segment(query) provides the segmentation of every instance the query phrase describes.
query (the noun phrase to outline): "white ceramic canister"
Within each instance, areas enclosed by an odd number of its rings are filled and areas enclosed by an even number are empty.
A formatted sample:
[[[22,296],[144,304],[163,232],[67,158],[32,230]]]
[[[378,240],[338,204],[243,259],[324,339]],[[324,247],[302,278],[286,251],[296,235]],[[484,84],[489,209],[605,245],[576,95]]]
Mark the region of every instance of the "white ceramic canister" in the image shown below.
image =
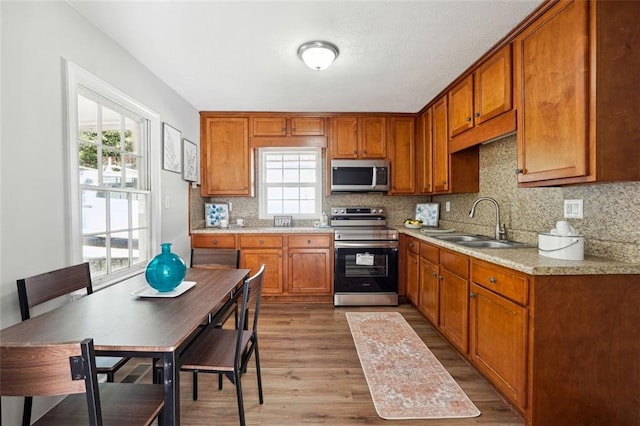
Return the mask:
[[[538,251],[539,255],[552,258],[566,260],[584,260],[584,236],[564,236],[547,233],[542,234],[538,234]]]

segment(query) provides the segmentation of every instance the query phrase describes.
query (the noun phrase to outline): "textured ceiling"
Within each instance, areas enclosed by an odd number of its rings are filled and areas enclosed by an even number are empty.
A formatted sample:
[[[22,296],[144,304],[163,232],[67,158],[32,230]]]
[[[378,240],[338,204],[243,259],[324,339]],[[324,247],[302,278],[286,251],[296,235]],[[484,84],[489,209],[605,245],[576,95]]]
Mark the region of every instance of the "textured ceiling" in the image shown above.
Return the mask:
[[[121,45],[198,110],[235,111],[417,112],[540,4],[541,0],[314,1],[85,1],[67,0],[73,7]],[[317,39],[330,41],[340,48],[340,56],[329,69],[319,72],[308,69],[297,56],[297,49],[304,42]]]

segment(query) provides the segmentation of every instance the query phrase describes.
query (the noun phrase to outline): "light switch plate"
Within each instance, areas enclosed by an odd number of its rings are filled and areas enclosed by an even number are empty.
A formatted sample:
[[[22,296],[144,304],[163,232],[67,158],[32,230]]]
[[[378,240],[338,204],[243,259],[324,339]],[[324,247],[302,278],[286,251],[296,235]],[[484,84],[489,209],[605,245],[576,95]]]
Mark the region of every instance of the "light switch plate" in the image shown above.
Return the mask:
[[[568,200],[564,200],[564,218],[572,218],[583,219],[583,199],[570,199]]]

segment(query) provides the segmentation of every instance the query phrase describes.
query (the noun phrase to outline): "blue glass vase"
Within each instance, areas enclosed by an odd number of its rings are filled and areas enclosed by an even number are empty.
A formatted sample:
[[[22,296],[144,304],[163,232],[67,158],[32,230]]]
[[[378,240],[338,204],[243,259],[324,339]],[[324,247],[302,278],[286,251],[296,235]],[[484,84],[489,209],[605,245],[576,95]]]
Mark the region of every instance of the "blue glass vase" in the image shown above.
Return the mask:
[[[183,260],[177,255],[171,252],[171,243],[161,243],[162,252],[153,258],[146,267],[145,277],[149,285],[160,292],[167,292],[176,288],[184,279],[186,275],[186,266]]]

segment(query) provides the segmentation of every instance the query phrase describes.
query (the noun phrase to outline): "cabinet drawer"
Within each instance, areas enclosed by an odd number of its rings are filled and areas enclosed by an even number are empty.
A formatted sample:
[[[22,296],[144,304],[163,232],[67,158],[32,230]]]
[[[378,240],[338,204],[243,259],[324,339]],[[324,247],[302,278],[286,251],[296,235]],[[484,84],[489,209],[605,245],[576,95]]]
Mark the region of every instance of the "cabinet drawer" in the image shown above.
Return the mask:
[[[418,239],[411,237],[410,236],[407,240],[407,249],[413,253],[418,254],[419,254],[420,250],[420,242]]]
[[[435,264],[439,264],[440,254],[440,249],[433,245],[424,242],[420,242],[420,257],[431,262]]]
[[[471,269],[472,281],[492,291],[516,302],[526,306],[528,303],[528,279],[526,276],[509,269],[496,265],[473,260]]]
[[[256,235],[240,235],[240,244],[239,244],[241,248],[251,247],[258,248],[281,248],[283,245],[283,236],[277,235],[263,235],[260,234]]]
[[[315,248],[327,248],[331,246],[332,237],[328,235],[297,235],[293,236],[288,236],[288,247],[293,248],[304,248],[308,247]]]
[[[230,234],[192,234],[191,239],[191,244],[192,248],[235,248],[235,236]]]
[[[442,267],[455,274],[462,278],[468,279],[469,275],[469,260],[466,256],[459,254],[444,249],[440,249],[440,263]]]

